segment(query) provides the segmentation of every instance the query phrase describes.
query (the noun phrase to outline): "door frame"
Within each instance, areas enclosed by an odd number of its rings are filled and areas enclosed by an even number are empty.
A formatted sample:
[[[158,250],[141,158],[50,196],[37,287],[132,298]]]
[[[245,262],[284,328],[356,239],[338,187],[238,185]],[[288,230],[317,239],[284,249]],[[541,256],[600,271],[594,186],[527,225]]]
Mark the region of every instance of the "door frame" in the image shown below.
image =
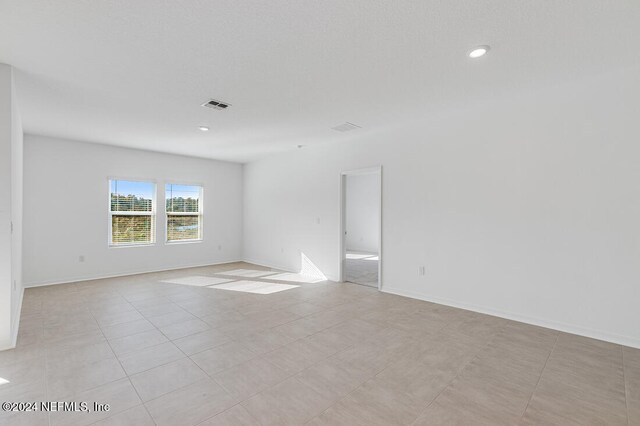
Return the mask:
[[[346,182],[347,176],[369,174],[378,174],[379,197],[378,216],[379,217],[378,232],[378,290],[382,290],[383,241],[382,237],[383,223],[383,210],[382,212],[383,198],[382,182],[383,176],[382,165],[375,166],[351,170],[342,171],[340,175],[340,192],[341,196],[340,201],[340,262],[339,266],[340,276],[340,281],[345,283],[346,243]]]

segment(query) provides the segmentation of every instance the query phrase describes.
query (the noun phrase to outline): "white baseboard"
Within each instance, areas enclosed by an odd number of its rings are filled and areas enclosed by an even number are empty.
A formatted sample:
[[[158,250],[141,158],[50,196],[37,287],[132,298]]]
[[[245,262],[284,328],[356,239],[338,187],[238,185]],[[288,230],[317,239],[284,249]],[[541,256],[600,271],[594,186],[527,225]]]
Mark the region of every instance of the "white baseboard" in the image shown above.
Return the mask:
[[[6,350],[12,349],[15,348],[15,343],[13,343],[11,339],[7,340],[0,341],[0,352]]]
[[[275,269],[287,272],[297,273],[300,272],[287,267],[268,262],[259,260],[245,258],[243,261],[244,262],[252,264],[259,266]]]
[[[103,275],[95,275],[76,277],[71,277],[67,279],[62,279],[34,282],[24,284],[24,288],[30,288],[44,286],[70,283],[102,279],[122,277],[150,273],[161,272],[191,268],[222,265],[232,263],[241,262],[244,260],[238,259],[228,260],[219,262],[178,266],[174,267],[149,270],[139,270],[123,272],[115,274]]]
[[[149,273],[177,270],[198,267],[214,266],[239,262],[243,260],[229,260],[221,262],[201,264],[191,265],[160,269],[141,271],[136,271],[107,275],[91,276],[75,277],[63,280],[54,280],[43,282],[27,283],[22,286],[15,315],[14,323],[11,328],[12,335],[10,340],[0,342],[0,351],[15,348],[18,334],[22,303],[25,289],[43,286],[63,284],[77,282],[101,279],[121,277]]]
[[[287,272],[295,273],[299,273],[301,271],[292,269],[291,268],[264,261],[245,258],[243,261],[247,263],[253,264],[259,266],[275,269],[281,270]],[[338,277],[326,276],[327,280],[333,281],[335,282],[339,282]]]
[[[381,290],[383,292],[449,306],[534,325],[583,336],[631,347],[640,348],[640,339],[597,330],[590,329],[566,323],[541,319],[466,303],[435,297],[391,287],[384,286]],[[240,262],[244,262],[266,267],[295,273],[299,272],[288,267],[260,260],[246,258],[213,263],[209,263],[143,271],[135,271],[109,275],[80,277],[73,278],[66,280],[56,280],[24,284],[20,294],[16,323],[12,328],[11,340],[0,342],[0,351],[15,347],[19,326],[19,320],[22,302],[25,288],[29,288],[42,286],[118,277],[199,267],[212,266]],[[340,281],[331,277],[326,277],[333,281]]]
[[[566,323],[546,320],[498,310],[490,308],[435,297],[385,286],[381,291],[388,293],[458,308],[498,317],[551,329],[613,343],[636,348],[640,348],[640,339],[597,330],[590,329]]]

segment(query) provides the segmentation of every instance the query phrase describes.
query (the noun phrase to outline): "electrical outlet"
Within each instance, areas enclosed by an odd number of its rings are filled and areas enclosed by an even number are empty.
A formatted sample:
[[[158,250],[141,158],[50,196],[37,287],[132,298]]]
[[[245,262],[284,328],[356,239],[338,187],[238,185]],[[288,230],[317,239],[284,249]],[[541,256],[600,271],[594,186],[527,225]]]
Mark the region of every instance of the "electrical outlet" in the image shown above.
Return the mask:
[[[321,219],[322,218],[318,217],[316,219],[316,224],[320,225],[319,224],[321,223]]]
[[[426,274],[426,270],[425,266],[419,266],[418,269],[418,276],[424,276]]]
[[[222,246],[220,245],[218,245],[218,249],[219,251],[222,250]]]
[[[78,261],[81,263],[85,262],[85,257],[84,255],[81,255],[78,257]]]

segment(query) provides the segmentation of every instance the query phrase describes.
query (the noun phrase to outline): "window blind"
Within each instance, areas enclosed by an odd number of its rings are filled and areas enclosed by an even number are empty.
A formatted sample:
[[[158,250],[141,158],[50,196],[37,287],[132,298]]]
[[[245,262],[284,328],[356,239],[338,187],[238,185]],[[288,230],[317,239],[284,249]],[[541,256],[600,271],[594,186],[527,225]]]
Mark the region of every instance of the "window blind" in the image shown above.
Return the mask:
[[[202,240],[202,198],[203,190],[202,186],[194,185],[170,184],[165,184],[165,197],[167,221],[167,242]]]
[[[155,242],[155,184],[151,182],[130,181],[122,180],[110,180],[110,245],[115,246],[126,245],[149,244]]]

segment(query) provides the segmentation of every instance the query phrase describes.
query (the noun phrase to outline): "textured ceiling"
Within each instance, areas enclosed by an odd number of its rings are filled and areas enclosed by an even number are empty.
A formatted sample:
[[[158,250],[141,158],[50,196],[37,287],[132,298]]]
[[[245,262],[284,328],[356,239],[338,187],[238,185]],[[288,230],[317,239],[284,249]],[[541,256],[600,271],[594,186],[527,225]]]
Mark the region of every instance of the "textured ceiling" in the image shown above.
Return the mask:
[[[523,88],[532,89],[639,63],[640,0],[458,0],[381,1],[377,0],[326,1],[288,0],[128,0],[106,1],[84,0],[0,0],[0,61],[16,67],[19,102],[26,132],[138,148],[243,162],[303,145],[358,138],[404,121],[425,120],[443,109],[469,101],[516,93]],[[471,61],[465,53],[479,43],[493,46],[488,56]],[[233,104],[227,111],[216,111],[199,106],[210,97]],[[348,120],[363,128],[343,134],[330,129]],[[206,134],[197,129],[201,124],[212,128]]]

